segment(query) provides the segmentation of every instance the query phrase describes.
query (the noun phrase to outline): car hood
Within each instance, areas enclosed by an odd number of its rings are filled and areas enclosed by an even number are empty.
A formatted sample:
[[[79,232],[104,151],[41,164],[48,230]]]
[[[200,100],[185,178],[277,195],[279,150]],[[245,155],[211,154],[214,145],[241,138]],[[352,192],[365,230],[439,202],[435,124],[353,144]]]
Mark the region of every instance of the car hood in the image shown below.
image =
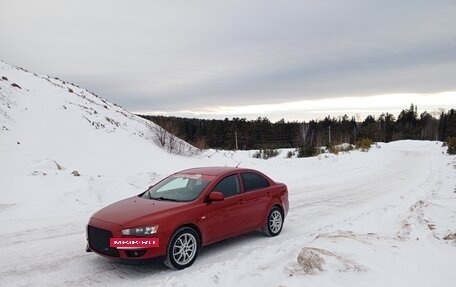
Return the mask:
[[[129,228],[146,224],[154,224],[153,220],[158,220],[162,215],[171,213],[186,203],[181,202],[161,201],[147,199],[136,196],[116,202],[103,208],[91,216],[94,218],[109,222],[118,224],[125,228]]]

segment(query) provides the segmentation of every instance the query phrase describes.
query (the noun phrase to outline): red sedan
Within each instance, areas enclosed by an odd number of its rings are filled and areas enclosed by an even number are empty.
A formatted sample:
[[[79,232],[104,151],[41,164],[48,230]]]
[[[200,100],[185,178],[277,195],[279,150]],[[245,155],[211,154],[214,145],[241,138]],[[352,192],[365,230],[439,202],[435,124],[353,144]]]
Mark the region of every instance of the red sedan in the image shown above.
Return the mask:
[[[287,188],[285,184],[275,182],[261,172],[250,169],[226,167],[207,167],[184,170],[171,175],[154,185],[141,194],[119,201],[100,210],[91,217],[87,227],[88,250],[104,256],[122,261],[134,261],[159,257],[165,257],[164,263],[170,268],[183,269],[193,264],[201,247],[253,230],[262,229],[267,236],[276,236],[280,234],[289,205]]]

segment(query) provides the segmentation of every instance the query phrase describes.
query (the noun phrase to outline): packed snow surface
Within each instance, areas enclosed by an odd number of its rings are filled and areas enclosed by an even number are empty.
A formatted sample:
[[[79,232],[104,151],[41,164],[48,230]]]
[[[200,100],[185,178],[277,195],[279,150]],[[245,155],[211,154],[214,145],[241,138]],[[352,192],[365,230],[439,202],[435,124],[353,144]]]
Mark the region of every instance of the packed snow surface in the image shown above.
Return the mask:
[[[33,74],[0,62],[0,255],[0,286],[189,286],[456,286],[456,157],[447,155],[440,142],[403,141],[377,145],[368,152],[354,151],[337,155],[327,154],[305,159],[285,158],[286,150],[273,159],[265,160],[252,158],[253,151],[230,152],[210,150],[198,154],[189,146],[187,156],[172,155],[154,142],[154,126],[84,90],[60,80]],[[85,226],[92,213],[113,202],[137,194],[170,173],[190,167],[237,164],[262,171],[277,181],[287,183],[289,190],[290,210],[282,232],[278,237],[268,238],[260,232],[254,232],[205,247],[192,267],[181,271],[170,270],[158,263],[142,266],[122,265],[85,251]]]

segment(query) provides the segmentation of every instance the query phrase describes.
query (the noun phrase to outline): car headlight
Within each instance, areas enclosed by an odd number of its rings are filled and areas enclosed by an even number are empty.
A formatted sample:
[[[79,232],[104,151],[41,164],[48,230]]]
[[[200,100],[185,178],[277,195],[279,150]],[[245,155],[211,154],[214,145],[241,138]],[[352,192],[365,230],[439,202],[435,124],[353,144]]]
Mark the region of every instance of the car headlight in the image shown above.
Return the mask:
[[[151,235],[157,233],[158,229],[158,225],[154,225],[156,226],[138,227],[127,229],[125,229],[121,230],[121,234],[124,235],[142,236],[146,236]]]

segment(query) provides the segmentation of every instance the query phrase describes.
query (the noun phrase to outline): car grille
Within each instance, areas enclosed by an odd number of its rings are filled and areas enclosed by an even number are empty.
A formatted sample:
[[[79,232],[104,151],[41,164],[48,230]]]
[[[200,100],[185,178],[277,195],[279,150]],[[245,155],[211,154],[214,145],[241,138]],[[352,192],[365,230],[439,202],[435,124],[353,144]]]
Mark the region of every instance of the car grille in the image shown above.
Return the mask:
[[[88,228],[88,235],[89,245],[92,250],[105,255],[113,257],[119,257],[119,253],[117,249],[110,247],[110,240],[113,236],[111,232],[107,230],[97,228],[89,225]]]

